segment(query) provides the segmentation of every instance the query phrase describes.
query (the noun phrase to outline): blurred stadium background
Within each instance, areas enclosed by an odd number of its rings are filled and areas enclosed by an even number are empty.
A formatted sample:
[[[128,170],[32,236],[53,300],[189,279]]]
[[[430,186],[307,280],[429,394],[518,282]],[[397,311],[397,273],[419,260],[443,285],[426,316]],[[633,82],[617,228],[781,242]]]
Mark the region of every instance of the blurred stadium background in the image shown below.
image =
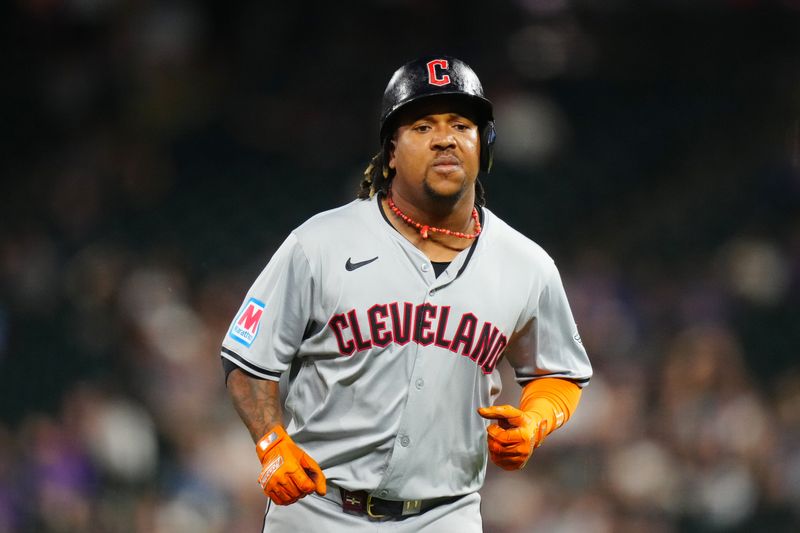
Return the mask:
[[[559,265],[596,374],[573,421],[541,448],[523,473],[508,474],[491,467],[482,495],[486,533],[799,531],[800,510],[800,2],[745,0],[542,0],[434,2],[385,0],[367,4],[92,0],[18,0],[3,5],[2,104],[0,266],[0,532],[257,532],[265,502],[255,483],[258,459],[224,391],[217,346],[246,289],[287,233],[311,214],[350,201],[376,142],[380,95],[394,68],[424,52],[442,51],[463,58],[477,70],[495,104],[499,138],[495,171],[485,180],[489,207],[546,248]],[[519,389],[507,375],[504,399],[515,402]]]

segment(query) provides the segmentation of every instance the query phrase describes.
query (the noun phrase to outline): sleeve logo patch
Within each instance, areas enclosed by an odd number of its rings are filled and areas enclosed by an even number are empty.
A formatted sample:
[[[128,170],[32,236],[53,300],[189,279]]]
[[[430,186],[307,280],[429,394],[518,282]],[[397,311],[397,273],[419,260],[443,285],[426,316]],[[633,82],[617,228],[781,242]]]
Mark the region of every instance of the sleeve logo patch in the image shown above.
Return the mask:
[[[260,322],[265,309],[265,304],[255,298],[251,298],[234,320],[229,332],[230,337],[244,345],[250,347],[257,337],[260,327]]]

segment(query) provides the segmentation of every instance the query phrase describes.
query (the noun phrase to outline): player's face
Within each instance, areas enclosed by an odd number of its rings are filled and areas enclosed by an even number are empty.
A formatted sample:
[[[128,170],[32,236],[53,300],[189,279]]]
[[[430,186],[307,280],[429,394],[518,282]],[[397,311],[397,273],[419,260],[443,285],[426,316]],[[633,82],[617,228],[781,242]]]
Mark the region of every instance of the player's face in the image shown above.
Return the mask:
[[[402,117],[395,135],[389,166],[396,171],[394,186],[413,189],[417,194],[421,192],[433,199],[457,201],[473,187],[479,170],[480,147],[478,126],[466,113],[435,106],[420,108],[416,113]]]

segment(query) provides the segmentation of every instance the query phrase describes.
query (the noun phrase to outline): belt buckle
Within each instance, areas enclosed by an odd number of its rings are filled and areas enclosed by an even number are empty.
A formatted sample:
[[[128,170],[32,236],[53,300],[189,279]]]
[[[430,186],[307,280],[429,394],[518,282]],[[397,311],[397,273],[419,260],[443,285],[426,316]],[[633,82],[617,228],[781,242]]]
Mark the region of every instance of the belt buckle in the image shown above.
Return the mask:
[[[373,497],[371,493],[367,497],[366,507],[366,511],[369,517],[377,519],[384,518],[386,517],[386,515],[380,514],[374,514],[372,511],[372,501]]]

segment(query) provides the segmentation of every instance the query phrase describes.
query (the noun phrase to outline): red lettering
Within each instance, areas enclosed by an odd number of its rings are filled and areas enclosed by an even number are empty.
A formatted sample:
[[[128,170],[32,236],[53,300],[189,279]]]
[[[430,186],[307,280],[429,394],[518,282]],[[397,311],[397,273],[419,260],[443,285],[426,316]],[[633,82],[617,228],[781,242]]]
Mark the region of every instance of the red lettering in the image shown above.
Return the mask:
[[[244,311],[236,324],[249,332],[254,333],[257,326],[263,313],[263,309],[251,304],[249,304]]]
[[[458,353],[458,349],[460,345],[463,345],[462,355],[466,356],[470,353],[477,324],[477,317],[471,313],[467,313],[463,315],[454,335],[454,337],[449,348],[453,352]]]
[[[499,359],[507,344],[507,338],[501,334],[491,351],[491,354],[481,368],[484,374],[491,374],[494,370]]]
[[[442,70],[448,70],[448,61],[443,59],[437,59],[429,62],[427,64],[429,79],[429,84],[437,86],[442,86],[450,83],[450,76],[446,74],[440,76],[436,69],[437,66]]]
[[[417,305],[407,302],[403,303],[402,313],[398,301],[387,304],[375,304],[366,311],[370,336],[364,337],[356,309],[332,316],[328,324],[335,337],[339,352],[346,356],[375,347],[385,347],[392,343],[403,345],[411,340],[422,346],[435,345],[470,358],[481,368],[484,374],[492,374],[508,343],[507,337],[495,326],[488,322],[483,323],[478,333],[479,319],[471,312],[462,315],[451,340],[446,337],[451,307],[425,303]],[[248,308],[237,322],[251,327],[257,325],[260,315]],[[344,334],[347,327],[350,331],[349,335]]]
[[[369,349],[372,345],[370,339],[363,339],[357,317],[355,309],[351,309],[347,314],[348,320],[358,352]]]
[[[480,334],[476,345],[470,356],[470,358],[480,366],[484,363],[489,355],[492,346],[499,331],[496,327],[493,328],[492,323],[486,322],[483,327]]]
[[[436,332],[435,342],[436,346],[443,347],[441,348],[449,349],[452,341],[445,338],[445,334],[450,310],[450,306],[442,306],[439,316],[439,320]]]
[[[384,321],[388,316],[388,309],[387,305],[380,305],[376,304],[367,311],[371,335],[373,346],[384,347],[389,344],[392,340],[391,332],[382,330],[386,329],[387,325]]]
[[[435,317],[437,310],[436,306],[426,303],[417,306],[416,311],[414,341],[419,344],[426,346],[432,344],[434,340],[431,319]]]
[[[329,326],[332,330],[336,338],[339,351],[342,355],[350,355],[356,350],[352,340],[344,341],[343,334],[343,329],[347,327],[347,321],[342,313],[332,317],[329,322]]]
[[[392,324],[392,331],[394,342],[400,345],[403,345],[409,342],[411,335],[411,329],[413,308],[413,304],[408,302],[404,303],[403,316],[401,320],[398,302],[392,302],[389,306]]]

